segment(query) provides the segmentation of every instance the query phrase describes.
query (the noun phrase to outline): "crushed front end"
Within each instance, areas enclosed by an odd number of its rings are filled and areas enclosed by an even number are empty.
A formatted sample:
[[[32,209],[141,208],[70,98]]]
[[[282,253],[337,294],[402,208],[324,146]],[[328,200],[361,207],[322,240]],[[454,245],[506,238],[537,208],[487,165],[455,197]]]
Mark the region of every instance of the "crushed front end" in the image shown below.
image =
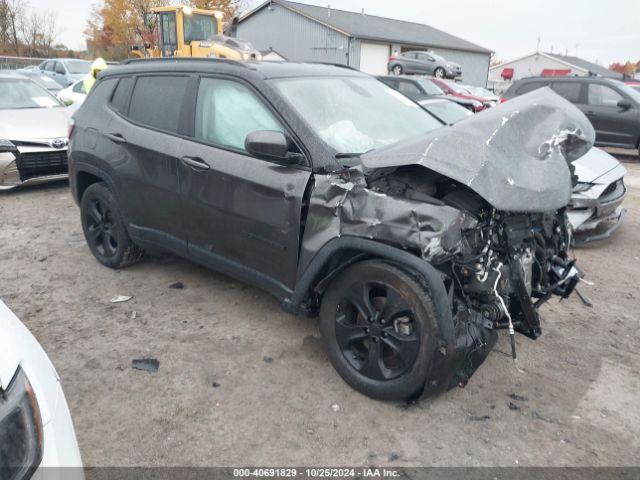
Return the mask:
[[[550,297],[568,298],[583,275],[570,254],[572,238],[566,211],[575,179],[570,163],[588,151],[593,144],[594,132],[586,118],[573,106],[548,90],[541,90],[454,126],[436,131],[425,138],[377,150],[363,156],[368,191],[404,201],[424,202],[429,208],[449,212],[447,221],[440,215],[430,222],[421,217],[419,208],[405,212],[406,221],[414,220],[414,240],[420,247],[421,256],[440,271],[448,293],[455,333],[454,340],[442,341],[424,392],[439,391],[466,383],[496,342],[498,329],[507,329],[511,337],[512,356],[516,358],[515,331],[535,340],[541,333],[539,309]],[[401,236],[404,243],[412,239],[405,234]],[[459,217],[449,214],[453,208]]]

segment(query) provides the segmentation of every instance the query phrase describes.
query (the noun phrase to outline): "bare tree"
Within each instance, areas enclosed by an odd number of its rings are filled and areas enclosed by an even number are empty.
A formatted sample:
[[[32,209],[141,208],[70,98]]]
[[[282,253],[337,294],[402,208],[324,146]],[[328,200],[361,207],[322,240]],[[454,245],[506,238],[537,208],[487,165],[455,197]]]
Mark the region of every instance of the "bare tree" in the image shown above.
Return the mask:
[[[29,16],[25,18],[21,25],[21,37],[29,56],[49,56],[53,44],[58,34],[57,23],[57,17],[55,12],[49,11],[39,12],[33,9]]]
[[[13,53],[20,56],[20,40],[19,36],[25,16],[26,3],[19,0],[0,0],[0,49],[6,53]]]

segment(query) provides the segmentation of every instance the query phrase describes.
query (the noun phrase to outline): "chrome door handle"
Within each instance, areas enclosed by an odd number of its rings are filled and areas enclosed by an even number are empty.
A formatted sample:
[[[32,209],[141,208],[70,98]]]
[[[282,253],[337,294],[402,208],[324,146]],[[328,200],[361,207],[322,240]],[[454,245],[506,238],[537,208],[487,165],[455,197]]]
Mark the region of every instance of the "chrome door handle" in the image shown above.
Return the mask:
[[[199,157],[192,157],[186,156],[181,158],[181,162],[185,165],[188,166],[197,171],[202,171],[209,170],[210,166],[204,160]]]

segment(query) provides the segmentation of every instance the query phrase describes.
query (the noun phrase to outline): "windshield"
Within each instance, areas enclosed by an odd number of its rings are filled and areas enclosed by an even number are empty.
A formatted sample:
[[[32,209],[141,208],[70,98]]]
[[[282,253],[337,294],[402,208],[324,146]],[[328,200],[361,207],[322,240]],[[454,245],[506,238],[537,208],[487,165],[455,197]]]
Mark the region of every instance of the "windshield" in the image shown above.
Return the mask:
[[[639,91],[624,83],[620,81],[616,80],[612,80],[616,85],[621,90],[637,103],[640,104],[640,91]]]
[[[66,60],[65,63],[69,72],[72,74],[89,74],[91,66],[91,62],[87,61],[79,60]]]
[[[423,107],[439,119],[448,124],[453,124],[468,117],[473,115],[473,113],[467,109],[451,101],[446,100],[444,101],[430,101],[420,102]]]
[[[214,17],[209,15],[195,14],[184,16],[184,32],[185,42],[188,43],[195,41],[202,41],[210,39],[216,35],[217,31]]]
[[[432,82],[428,80],[424,79],[419,79],[421,80],[417,80],[426,93],[426,94],[431,95],[444,95],[444,93],[442,89]]]
[[[349,77],[335,77],[327,78],[310,77],[306,78],[282,79],[274,81],[279,91],[298,113],[322,139],[341,154],[360,154],[379,147],[441,127],[441,123],[405,96],[373,78]]]
[[[0,109],[46,108],[63,106],[59,101],[46,90],[28,79],[0,79]]]

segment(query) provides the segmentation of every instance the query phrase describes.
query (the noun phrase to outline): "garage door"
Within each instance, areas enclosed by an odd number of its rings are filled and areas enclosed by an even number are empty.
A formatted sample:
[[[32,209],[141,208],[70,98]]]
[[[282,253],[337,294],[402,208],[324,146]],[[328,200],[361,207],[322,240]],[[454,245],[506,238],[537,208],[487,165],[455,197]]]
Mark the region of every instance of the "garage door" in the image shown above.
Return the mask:
[[[361,49],[360,70],[373,75],[382,75],[387,74],[387,65],[390,54],[390,45],[361,42]]]

